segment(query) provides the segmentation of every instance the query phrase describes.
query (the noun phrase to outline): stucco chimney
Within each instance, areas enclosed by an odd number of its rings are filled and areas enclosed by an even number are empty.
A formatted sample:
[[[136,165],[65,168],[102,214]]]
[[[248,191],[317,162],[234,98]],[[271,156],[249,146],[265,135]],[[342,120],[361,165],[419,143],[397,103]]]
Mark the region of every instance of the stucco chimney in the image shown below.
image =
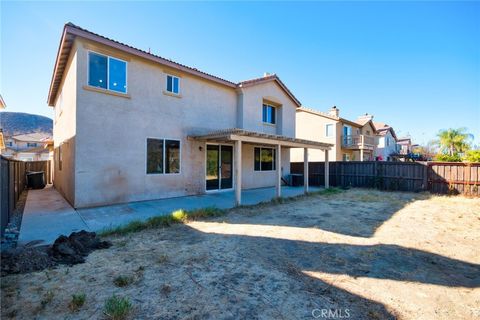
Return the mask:
[[[334,106],[329,110],[328,114],[336,117],[339,117],[339,109],[335,106]]]
[[[363,122],[367,122],[373,119],[373,115],[371,115],[367,113],[366,113],[363,115],[358,117],[357,120],[358,121]]]
[[[272,74],[268,72],[264,72],[263,77],[267,77],[271,75]]]

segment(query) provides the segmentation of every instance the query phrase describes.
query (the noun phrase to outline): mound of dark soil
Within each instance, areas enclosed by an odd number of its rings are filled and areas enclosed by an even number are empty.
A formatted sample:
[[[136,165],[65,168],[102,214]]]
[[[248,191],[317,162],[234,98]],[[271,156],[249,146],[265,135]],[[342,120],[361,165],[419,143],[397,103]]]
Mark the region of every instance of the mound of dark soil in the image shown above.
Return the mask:
[[[112,245],[107,241],[101,241],[94,232],[88,232],[83,230],[79,232],[74,232],[69,236],[61,236],[56,239],[53,245],[49,246],[22,246],[2,252],[1,257],[1,275],[4,276],[8,274],[25,273],[42,270],[60,264],[66,264],[71,265],[85,262],[85,257],[94,250],[108,248]]]

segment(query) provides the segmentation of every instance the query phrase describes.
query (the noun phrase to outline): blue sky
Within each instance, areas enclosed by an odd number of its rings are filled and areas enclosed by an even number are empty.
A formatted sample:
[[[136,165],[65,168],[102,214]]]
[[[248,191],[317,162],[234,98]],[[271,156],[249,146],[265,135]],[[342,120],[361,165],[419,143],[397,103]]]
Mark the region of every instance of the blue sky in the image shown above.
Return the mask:
[[[311,2],[297,3],[281,2],[209,3],[121,2],[2,2],[1,9],[1,72],[0,91],[7,103],[8,111],[19,111],[40,114],[53,117],[53,111],[45,104],[63,24],[69,21],[90,30],[162,56],[233,81],[238,81],[260,76],[265,72],[276,72],[304,106],[324,111],[336,104],[340,110],[341,116],[351,120],[367,112],[373,114],[375,120],[391,124],[401,136],[409,133],[419,144],[434,138],[439,129],[453,127],[467,127],[475,136],[476,143],[480,145],[480,2]]]

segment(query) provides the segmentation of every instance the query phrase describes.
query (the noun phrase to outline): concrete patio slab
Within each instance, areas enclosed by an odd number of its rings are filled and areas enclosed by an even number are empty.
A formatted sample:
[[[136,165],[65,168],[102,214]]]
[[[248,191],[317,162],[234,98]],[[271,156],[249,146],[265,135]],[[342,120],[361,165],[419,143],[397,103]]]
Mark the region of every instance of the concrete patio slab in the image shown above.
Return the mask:
[[[210,207],[216,207],[222,209],[226,209],[234,207],[235,203],[235,196],[233,191],[226,191],[201,195],[139,202],[82,209],[78,209],[77,211],[88,226],[91,231],[100,231],[106,228],[122,225],[134,220],[145,220],[154,216],[166,215],[176,210],[181,209],[189,210]],[[275,188],[270,188],[252,189],[242,191],[242,204],[247,205],[251,205],[272,199],[275,195]],[[282,188],[282,196],[289,197],[302,194],[304,191],[303,187],[290,187],[286,186]],[[310,191],[320,190],[320,188],[310,187]]]
[[[166,215],[178,209],[190,210],[208,207],[216,207],[222,209],[234,208],[235,196],[233,191],[210,193],[201,195],[137,202],[75,210],[52,185],[40,190],[30,190],[28,193],[22,221],[18,244],[25,244],[32,241],[40,241],[44,244],[52,243],[59,235],[68,235],[72,232],[81,230],[94,231],[100,231],[106,228],[122,225],[134,220],[145,220],[154,216]],[[275,195],[275,188],[266,188],[246,190],[242,192],[242,204],[251,205],[272,199]],[[303,194],[303,187],[292,187],[284,186],[282,190],[282,196],[287,197]],[[312,192],[321,189],[309,187]]]
[[[53,186],[49,185],[45,189],[37,190],[29,190],[28,193],[23,215],[18,243],[23,244],[36,240],[41,240],[44,244],[52,243],[60,235],[68,235],[72,232],[82,230],[89,230],[88,227],[79,215]]]

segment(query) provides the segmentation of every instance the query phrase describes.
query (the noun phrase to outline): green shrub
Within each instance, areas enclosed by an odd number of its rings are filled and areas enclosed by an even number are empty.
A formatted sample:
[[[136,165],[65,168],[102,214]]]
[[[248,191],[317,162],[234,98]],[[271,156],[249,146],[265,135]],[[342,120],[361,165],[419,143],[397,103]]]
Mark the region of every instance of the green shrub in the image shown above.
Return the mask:
[[[40,303],[41,303],[41,307],[44,308],[53,301],[54,295],[53,291],[48,290],[42,299]]]
[[[73,312],[79,311],[77,310],[84,305],[86,299],[86,295],[83,293],[79,294],[74,294],[73,293],[72,298],[69,304],[69,309]]]
[[[439,154],[435,156],[435,160],[437,161],[448,162],[460,162],[462,161],[461,157],[457,154],[453,155],[443,154]]]
[[[132,305],[127,297],[121,297],[114,295],[105,301],[104,312],[107,317],[112,320],[122,320],[126,318],[132,309]]]
[[[129,276],[117,276],[113,281],[116,286],[119,287],[125,287],[132,283],[133,282],[133,278]]]
[[[468,151],[467,151],[465,156],[464,157],[464,161],[469,162],[471,162],[480,163],[480,150],[470,150]]]

